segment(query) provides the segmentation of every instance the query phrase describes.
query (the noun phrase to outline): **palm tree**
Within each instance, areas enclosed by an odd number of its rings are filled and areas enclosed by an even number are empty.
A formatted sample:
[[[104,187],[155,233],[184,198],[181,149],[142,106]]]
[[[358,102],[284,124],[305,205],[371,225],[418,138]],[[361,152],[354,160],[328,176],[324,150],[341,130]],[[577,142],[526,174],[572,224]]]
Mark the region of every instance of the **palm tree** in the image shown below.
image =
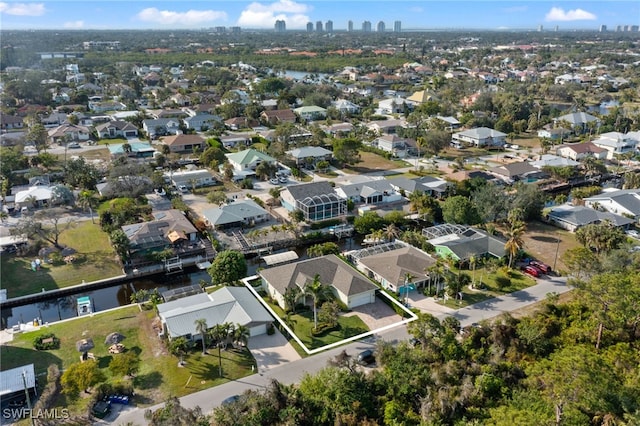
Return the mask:
[[[312,282],[305,285],[302,291],[305,296],[311,296],[313,299],[314,328],[317,329],[317,311],[318,303],[322,298],[329,297],[329,294],[332,294],[330,288],[326,285],[323,284],[320,280],[320,275],[316,274]]]
[[[295,313],[296,303],[302,292],[299,287],[295,287],[287,288],[283,296],[285,304],[286,310]]]
[[[511,225],[509,229],[505,234],[507,238],[507,242],[505,244],[505,250],[509,255],[509,262],[508,267],[512,268],[513,259],[518,253],[520,249],[524,246],[524,242],[522,238],[526,228],[524,223],[520,221],[514,221]]]
[[[237,323],[233,332],[233,336],[234,344],[238,344],[244,346],[248,345],[248,340],[250,336],[250,331],[248,327]]]
[[[475,272],[477,261],[477,260],[476,256],[472,255],[471,255],[469,259],[469,263],[472,268],[472,279],[471,286],[474,287],[475,283]]]
[[[398,237],[400,233],[400,229],[393,223],[389,224],[389,225],[385,226],[383,230],[383,234],[385,238],[388,242],[392,242]]]
[[[204,356],[206,353],[206,338],[208,329],[208,325],[207,324],[206,319],[201,318],[196,320],[195,320],[194,324],[196,325],[196,331],[201,335],[202,341],[203,352],[202,353]]]
[[[169,348],[170,352],[175,355],[178,356],[180,360],[179,363],[180,366],[184,365],[184,355],[186,354],[189,344],[185,337],[179,337],[171,341]]]
[[[88,190],[84,190],[79,193],[77,202],[80,207],[84,210],[89,210],[91,217],[92,224],[94,222],[93,209],[96,204],[95,192]]]

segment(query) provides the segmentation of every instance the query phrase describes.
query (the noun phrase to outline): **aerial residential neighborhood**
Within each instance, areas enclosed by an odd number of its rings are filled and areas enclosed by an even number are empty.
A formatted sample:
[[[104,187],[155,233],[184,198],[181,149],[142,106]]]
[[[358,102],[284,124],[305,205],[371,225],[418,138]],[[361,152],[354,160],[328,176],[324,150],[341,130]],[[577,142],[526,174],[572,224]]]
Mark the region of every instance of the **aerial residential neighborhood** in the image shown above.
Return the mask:
[[[287,21],[274,15],[269,29],[219,25],[142,31],[88,29],[68,30],[3,28],[0,43],[0,284],[0,388],[2,424],[199,424],[216,425],[259,424],[407,424],[639,424],[640,224],[640,34],[636,25],[567,31],[552,27],[518,31],[426,31],[404,28],[401,20],[357,23],[307,20]],[[175,16],[150,7],[136,15],[140,20]],[[21,16],[15,3],[0,8],[3,17]]]

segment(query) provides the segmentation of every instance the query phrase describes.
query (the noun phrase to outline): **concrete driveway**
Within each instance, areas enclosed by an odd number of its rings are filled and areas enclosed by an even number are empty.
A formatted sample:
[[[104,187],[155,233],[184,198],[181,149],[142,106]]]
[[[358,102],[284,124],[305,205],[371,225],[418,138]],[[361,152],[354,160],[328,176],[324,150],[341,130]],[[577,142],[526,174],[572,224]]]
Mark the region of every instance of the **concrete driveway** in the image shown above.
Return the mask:
[[[375,303],[363,305],[353,308],[351,312],[344,314],[344,316],[350,316],[357,315],[367,326],[371,330],[375,330],[396,323],[401,322],[402,318],[389,306],[377,297],[376,298]]]
[[[256,361],[259,373],[261,373],[279,366],[301,359],[300,355],[296,351],[283,335],[276,329],[275,334],[271,335],[265,334],[249,338],[248,346]]]

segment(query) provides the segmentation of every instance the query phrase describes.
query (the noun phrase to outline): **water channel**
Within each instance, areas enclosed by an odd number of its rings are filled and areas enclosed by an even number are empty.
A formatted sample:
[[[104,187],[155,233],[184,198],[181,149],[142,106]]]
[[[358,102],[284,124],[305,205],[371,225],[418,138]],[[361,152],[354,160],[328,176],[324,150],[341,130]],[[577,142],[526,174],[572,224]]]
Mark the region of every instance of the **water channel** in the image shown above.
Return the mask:
[[[181,287],[199,284],[202,279],[210,284],[210,278],[207,272],[194,268],[182,272],[168,275],[160,274],[155,276],[133,279],[108,287],[61,297],[54,297],[40,302],[27,304],[10,308],[3,308],[0,314],[2,328],[11,327],[20,323],[32,322],[36,318],[45,323],[76,317],[77,313],[76,301],[78,297],[87,296],[91,299],[93,312],[98,312],[109,309],[130,304],[131,295],[137,291],[143,289],[152,291],[157,288],[160,293]],[[361,237],[346,238],[338,243],[341,250],[350,250],[360,248]],[[265,267],[265,263],[258,257],[247,260],[249,276],[255,274],[258,268]],[[300,259],[307,258],[305,246],[295,249]]]

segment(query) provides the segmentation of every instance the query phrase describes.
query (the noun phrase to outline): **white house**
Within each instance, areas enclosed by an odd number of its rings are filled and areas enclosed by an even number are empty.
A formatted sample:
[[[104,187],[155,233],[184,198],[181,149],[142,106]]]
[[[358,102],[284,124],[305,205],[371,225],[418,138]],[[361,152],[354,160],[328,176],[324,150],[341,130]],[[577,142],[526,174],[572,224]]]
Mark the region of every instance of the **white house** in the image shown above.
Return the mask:
[[[255,171],[258,165],[264,162],[270,163],[274,165],[278,162],[276,159],[266,154],[254,149],[249,149],[238,152],[225,154],[229,162],[234,168],[237,171]]]
[[[477,128],[471,129],[455,133],[452,136],[452,145],[460,148],[468,145],[478,147],[494,147],[501,148],[505,146],[507,134],[496,130],[485,127],[481,127]]]
[[[598,195],[586,198],[584,200],[586,206],[596,209],[603,209],[612,213],[634,218],[636,220],[640,219],[640,189],[614,190],[606,190],[602,193]]]
[[[407,146],[406,139],[398,137],[394,134],[385,134],[375,139],[374,143],[376,147],[386,152],[390,153],[394,156],[400,158],[406,157],[407,153]]]
[[[592,141],[594,146],[607,150],[607,159],[612,159],[617,156],[635,152],[637,149],[639,141],[635,138],[628,134],[624,134],[619,132],[608,132],[602,134],[596,139]]]
[[[314,258],[261,270],[259,274],[262,278],[264,290],[284,309],[286,308],[284,296],[288,289],[297,288],[302,290],[314,280],[317,274],[321,283],[330,287],[335,297],[350,309],[375,302],[375,293],[377,286],[371,282],[351,266],[333,254]],[[304,296],[299,296],[298,300],[303,303],[307,300]]]

